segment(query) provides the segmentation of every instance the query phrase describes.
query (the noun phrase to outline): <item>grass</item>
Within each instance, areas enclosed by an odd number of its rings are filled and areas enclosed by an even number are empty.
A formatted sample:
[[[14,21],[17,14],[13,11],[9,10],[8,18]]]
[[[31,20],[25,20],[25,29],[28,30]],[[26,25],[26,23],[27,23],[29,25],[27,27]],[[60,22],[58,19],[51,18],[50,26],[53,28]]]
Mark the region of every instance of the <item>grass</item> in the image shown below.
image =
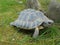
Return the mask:
[[[10,1],[6,0],[0,0],[0,45],[60,45],[60,25],[54,25],[51,27],[40,31],[40,35],[37,39],[33,39],[31,36],[33,32],[32,31],[28,31],[22,30],[19,31],[19,29],[15,28],[11,26],[10,27],[10,22],[14,21],[18,16],[18,14],[21,10],[25,9],[25,8],[24,4],[25,4],[25,0],[23,0],[24,3],[20,4],[14,0],[8,0]],[[41,0],[41,4],[43,9],[46,10],[47,10],[47,6],[49,1],[45,0],[43,1]],[[47,1],[47,2],[46,3],[46,1]]]

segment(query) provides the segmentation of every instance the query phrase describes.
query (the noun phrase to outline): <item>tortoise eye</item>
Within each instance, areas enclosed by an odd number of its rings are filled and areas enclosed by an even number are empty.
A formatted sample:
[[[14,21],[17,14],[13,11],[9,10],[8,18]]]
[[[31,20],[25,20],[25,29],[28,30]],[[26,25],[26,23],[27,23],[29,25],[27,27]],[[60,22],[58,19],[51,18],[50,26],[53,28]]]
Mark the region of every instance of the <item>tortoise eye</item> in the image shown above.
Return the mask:
[[[48,22],[48,24],[51,24],[51,22]]]

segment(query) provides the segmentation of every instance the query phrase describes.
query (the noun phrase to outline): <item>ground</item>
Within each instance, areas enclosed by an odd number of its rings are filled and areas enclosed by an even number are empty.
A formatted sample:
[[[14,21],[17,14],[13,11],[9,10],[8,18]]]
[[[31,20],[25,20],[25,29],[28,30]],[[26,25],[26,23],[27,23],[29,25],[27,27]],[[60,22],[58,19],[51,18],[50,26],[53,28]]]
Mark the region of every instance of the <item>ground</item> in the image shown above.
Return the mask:
[[[8,0],[10,1],[6,0],[0,0],[0,45],[60,45],[60,25],[59,24],[55,24],[51,27],[46,29],[40,30],[40,34],[38,38],[37,39],[33,39],[31,36],[33,33],[33,31],[26,30],[22,30],[21,28],[21,30],[16,28],[17,27],[14,27],[10,26],[10,22],[15,21],[13,20],[17,19],[18,15],[21,10],[25,9],[25,0],[23,0],[23,2],[24,3],[20,4],[15,0]],[[42,9],[47,10],[47,6],[49,1],[45,0],[43,1],[41,0],[42,8]]]

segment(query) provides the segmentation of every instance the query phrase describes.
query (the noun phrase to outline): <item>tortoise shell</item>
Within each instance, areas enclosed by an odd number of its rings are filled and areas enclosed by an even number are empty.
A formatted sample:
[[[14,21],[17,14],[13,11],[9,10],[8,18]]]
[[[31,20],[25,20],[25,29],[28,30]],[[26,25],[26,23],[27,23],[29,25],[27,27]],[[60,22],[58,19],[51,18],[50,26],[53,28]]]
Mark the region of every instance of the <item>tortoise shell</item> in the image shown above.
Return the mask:
[[[10,23],[10,25],[12,25],[20,28],[27,29],[31,29],[35,28],[39,26],[46,20],[48,20],[48,19],[44,14],[43,12],[35,10],[36,9],[26,9],[22,11],[21,11],[18,18],[17,17],[17,21],[16,19],[15,21]]]

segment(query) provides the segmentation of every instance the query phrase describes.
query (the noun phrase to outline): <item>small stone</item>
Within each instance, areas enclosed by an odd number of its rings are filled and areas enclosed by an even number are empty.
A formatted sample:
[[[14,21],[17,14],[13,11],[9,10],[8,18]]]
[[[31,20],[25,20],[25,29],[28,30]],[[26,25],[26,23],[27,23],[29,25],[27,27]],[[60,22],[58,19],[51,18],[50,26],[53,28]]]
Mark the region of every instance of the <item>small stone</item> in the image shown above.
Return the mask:
[[[12,40],[14,41],[16,39],[13,38]]]
[[[22,1],[17,2],[21,4],[24,2]]]

